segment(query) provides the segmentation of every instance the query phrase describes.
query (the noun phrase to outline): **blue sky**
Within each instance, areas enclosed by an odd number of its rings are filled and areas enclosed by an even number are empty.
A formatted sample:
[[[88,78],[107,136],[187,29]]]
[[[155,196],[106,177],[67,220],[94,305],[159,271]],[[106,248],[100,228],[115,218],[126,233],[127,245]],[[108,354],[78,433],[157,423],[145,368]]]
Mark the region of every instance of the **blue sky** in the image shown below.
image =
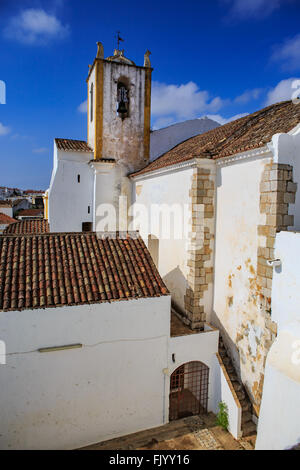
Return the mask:
[[[171,0],[144,2],[134,0],[107,2],[97,0],[0,0],[0,44],[1,56],[0,79],[6,83],[6,104],[0,104],[0,185],[46,190],[49,184],[52,168],[53,138],[58,137],[86,139],[86,118],[84,102],[86,98],[86,79],[88,67],[95,57],[97,40],[103,43],[106,56],[110,55],[116,45],[115,32],[120,29],[126,55],[141,66],[146,48],[152,52],[151,61],[154,68],[152,96],[152,127],[159,128],[172,123],[207,115],[216,119],[221,123],[254,111],[274,102],[291,98],[293,81],[300,77],[300,0]]]

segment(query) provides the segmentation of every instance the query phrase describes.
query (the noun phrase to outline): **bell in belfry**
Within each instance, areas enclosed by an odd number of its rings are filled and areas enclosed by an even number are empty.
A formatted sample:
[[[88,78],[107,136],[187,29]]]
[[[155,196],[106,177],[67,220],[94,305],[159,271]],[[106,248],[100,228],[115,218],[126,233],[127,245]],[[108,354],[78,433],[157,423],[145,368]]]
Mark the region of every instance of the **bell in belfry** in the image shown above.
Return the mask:
[[[123,83],[119,83],[118,88],[118,106],[117,113],[121,115],[122,119],[125,118],[128,112],[128,99],[127,90]]]
[[[123,115],[127,113],[127,107],[125,102],[124,101],[120,101],[118,107],[117,112],[122,115]]]

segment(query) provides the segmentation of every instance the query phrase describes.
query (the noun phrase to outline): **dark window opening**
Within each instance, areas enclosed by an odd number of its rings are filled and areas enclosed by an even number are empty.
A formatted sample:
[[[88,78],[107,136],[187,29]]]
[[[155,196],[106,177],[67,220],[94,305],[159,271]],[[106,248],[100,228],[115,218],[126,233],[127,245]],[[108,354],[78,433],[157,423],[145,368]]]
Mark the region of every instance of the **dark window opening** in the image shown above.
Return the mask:
[[[80,175],[78,175],[77,178],[78,183],[80,183]]]
[[[88,206],[88,214],[90,214],[90,206]]]
[[[93,108],[94,104],[93,93],[93,83],[91,84],[90,95],[90,120],[92,123],[93,119]]]
[[[86,222],[82,223],[82,232],[91,232],[92,230],[92,222]]]
[[[118,103],[117,112],[122,119],[128,117],[129,113],[129,96],[128,89],[124,83],[119,81],[117,91],[117,101]]]

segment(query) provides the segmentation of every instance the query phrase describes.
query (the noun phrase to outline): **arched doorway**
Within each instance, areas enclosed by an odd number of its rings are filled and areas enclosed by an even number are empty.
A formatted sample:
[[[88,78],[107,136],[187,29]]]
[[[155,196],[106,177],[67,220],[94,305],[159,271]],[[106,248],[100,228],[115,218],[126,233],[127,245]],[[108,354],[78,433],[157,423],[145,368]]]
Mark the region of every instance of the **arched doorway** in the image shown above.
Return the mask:
[[[199,361],[193,361],[182,365],[173,372],[170,379],[170,400],[169,419],[170,421],[194,415],[202,414],[207,412],[208,398],[209,369],[206,365]]]

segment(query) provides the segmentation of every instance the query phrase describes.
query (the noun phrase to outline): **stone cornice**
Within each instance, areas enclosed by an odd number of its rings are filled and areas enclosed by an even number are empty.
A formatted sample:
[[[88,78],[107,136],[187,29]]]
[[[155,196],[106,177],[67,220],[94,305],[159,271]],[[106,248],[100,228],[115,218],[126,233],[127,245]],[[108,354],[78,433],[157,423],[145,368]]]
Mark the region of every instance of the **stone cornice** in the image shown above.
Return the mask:
[[[194,159],[189,160],[164,167],[154,170],[150,172],[139,175],[134,176],[130,176],[133,181],[139,181],[157,176],[182,170],[183,169],[191,167],[194,167],[199,159],[194,158]]]
[[[269,155],[267,154],[271,154],[271,150],[269,148],[267,144],[266,146],[248,151],[232,155],[232,156],[220,158],[215,160],[218,167],[221,166],[225,166],[229,164],[248,159],[256,157],[265,157]]]

